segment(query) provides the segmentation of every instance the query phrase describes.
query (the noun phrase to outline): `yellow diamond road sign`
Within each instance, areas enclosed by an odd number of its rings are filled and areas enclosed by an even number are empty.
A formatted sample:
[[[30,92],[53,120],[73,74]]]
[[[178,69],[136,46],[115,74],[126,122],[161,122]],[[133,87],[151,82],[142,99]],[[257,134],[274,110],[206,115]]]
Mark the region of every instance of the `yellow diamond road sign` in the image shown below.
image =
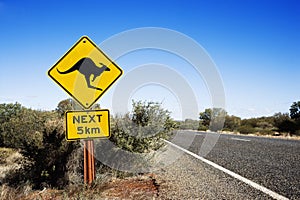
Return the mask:
[[[99,49],[87,36],[83,36],[48,72],[48,75],[69,94],[76,100],[85,108],[87,109],[91,107],[108,89],[123,73],[122,69],[118,66]]]
[[[66,139],[69,140],[73,140],[93,138],[109,138],[110,136],[110,125],[109,110],[105,109],[100,109],[102,110],[97,110],[75,111],[67,111],[65,115],[66,115]]]

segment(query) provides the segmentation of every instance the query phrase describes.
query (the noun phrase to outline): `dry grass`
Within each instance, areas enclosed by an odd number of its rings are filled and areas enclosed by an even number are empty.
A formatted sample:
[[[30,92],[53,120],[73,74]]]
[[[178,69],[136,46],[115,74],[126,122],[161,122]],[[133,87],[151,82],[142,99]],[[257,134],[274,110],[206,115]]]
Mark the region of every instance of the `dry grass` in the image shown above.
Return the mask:
[[[23,186],[22,188],[14,188],[10,187],[5,184],[3,185],[1,185],[0,188],[1,193],[0,194],[0,200],[12,200],[23,199],[23,197],[29,195],[32,191],[32,189],[30,185]]]
[[[2,183],[2,181],[8,173],[18,169],[24,161],[22,155],[16,150],[8,148],[0,148],[0,200],[30,200],[34,199],[38,200],[43,199],[51,199],[58,200],[62,199],[66,200],[101,199],[152,199],[157,196],[158,190],[155,181],[151,175],[134,177],[129,177],[122,179],[117,178],[111,173],[97,174],[97,178],[94,184],[88,187],[82,183],[81,177],[82,178],[74,166],[78,166],[80,162],[79,158],[81,155],[79,150],[72,155],[71,163],[68,163],[69,173],[70,185],[63,190],[59,190],[51,188],[45,188],[42,190],[33,190],[30,183],[15,188]]]
[[[1,184],[6,175],[7,174],[12,171],[15,170],[19,169],[21,166],[21,165],[23,158],[21,154],[17,151],[13,149],[7,148],[0,148],[0,182]]]
[[[92,200],[101,199],[155,199],[158,194],[158,190],[154,180],[151,176],[140,176],[138,177],[134,177],[123,179],[119,179],[113,178],[106,182],[100,181],[100,185],[97,181],[94,185],[88,187],[84,185],[71,186],[63,190],[50,189],[44,188],[44,190],[39,191],[31,189],[30,185],[22,188],[13,188],[6,185],[0,186],[1,192],[0,196],[0,200],[30,200],[49,199],[58,200],[62,199],[67,200],[79,200],[90,199]]]
[[[9,148],[0,148],[0,165],[8,163],[10,163],[15,160],[12,159],[14,158],[18,155],[20,155],[16,150]]]

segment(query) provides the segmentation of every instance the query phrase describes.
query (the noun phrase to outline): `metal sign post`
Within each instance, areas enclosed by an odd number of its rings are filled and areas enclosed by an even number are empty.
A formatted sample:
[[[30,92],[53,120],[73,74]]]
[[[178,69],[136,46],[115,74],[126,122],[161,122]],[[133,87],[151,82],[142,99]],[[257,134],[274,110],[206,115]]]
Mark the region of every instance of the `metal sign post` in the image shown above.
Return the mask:
[[[84,143],[84,183],[89,185],[92,184],[96,177],[95,176],[95,170],[94,153],[94,144],[93,140],[85,140]]]

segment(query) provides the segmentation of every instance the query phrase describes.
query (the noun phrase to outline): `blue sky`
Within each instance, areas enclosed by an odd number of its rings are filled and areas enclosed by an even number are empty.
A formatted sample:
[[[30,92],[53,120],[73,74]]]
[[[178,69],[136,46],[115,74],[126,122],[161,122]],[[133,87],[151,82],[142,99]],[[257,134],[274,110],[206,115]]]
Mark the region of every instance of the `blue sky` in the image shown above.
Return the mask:
[[[46,73],[67,50],[83,35],[87,35],[97,44],[116,34],[131,29],[145,27],[159,27],[171,29],[182,33],[192,38],[204,48],[214,61],[222,78],[226,96],[226,110],[231,114],[246,118],[272,115],[276,112],[287,112],[292,102],[300,100],[300,86],[299,82],[300,66],[300,2],[296,0],[227,0],[198,1],[186,0],[178,1],[174,0],[154,1],[149,0],[133,1],[119,1],[113,0],[101,1],[93,0],[81,1],[31,0],[0,0],[0,22],[1,26],[0,37],[1,42],[0,51],[0,103],[19,102],[25,106],[40,109],[54,109],[60,100],[67,99],[68,95],[47,77]],[[148,51],[140,53],[133,53],[116,61],[124,70],[125,74],[135,67],[136,63],[159,62],[175,61],[176,58],[169,59],[167,54]],[[133,98],[147,98],[164,102],[177,119],[179,107],[171,93],[156,86],[150,86],[135,92]],[[196,92],[199,106],[199,112],[210,106],[208,95],[203,83],[198,84],[192,75],[182,72]],[[98,102],[106,108],[110,108],[111,91]]]

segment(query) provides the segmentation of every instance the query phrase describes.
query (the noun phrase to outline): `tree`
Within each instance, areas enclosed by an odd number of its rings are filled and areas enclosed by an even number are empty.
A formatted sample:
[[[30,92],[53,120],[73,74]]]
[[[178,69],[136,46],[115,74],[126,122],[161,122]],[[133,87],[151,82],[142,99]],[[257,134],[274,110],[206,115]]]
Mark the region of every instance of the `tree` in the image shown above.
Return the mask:
[[[300,101],[296,102],[295,102],[291,105],[290,110],[290,115],[291,119],[297,120],[300,119]]]
[[[279,132],[286,132],[291,134],[295,132],[296,128],[296,124],[295,124],[294,120],[291,119],[288,113],[277,113],[275,114],[274,115],[274,124],[276,128],[277,128]]]
[[[70,98],[68,99],[67,99],[60,101],[56,109],[56,110],[61,117],[63,117],[66,111],[71,110],[73,110],[73,106],[74,100]]]
[[[296,102],[295,102],[291,105],[290,110],[290,116],[293,121],[294,125],[293,123],[293,128],[295,129],[293,133],[297,135],[300,135],[300,101]]]
[[[12,117],[16,116],[21,112],[22,108],[21,104],[20,104],[16,102],[17,103],[12,104],[12,103],[7,104],[3,103],[5,104],[0,104],[0,124],[6,122]]]
[[[199,118],[200,120],[199,125],[203,127],[201,128],[206,128],[206,130],[209,129],[209,125],[211,120],[212,113],[212,109],[205,109],[205,111],[204,112],[200,112],[200,116]]]
[[[207,130],[208,129],[210,129],[212,131],[217,131],[222,129],[224,124],[225,118],[225,117],[227,114],[227,112],[222,108],[214,108],[212,109],[205,109],[205,111],[200,113],[200,118],[199,116],[200,121],[199,124],[199,128],[200,130],[204,128]]]

